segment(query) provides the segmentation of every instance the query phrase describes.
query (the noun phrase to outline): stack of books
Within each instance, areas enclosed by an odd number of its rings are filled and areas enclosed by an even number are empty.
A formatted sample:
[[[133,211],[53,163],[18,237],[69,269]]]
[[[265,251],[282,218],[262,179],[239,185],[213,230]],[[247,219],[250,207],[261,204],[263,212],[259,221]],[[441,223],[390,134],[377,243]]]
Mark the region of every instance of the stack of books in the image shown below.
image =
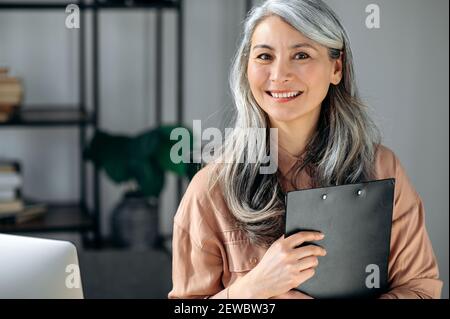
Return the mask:
[[[23,88],[21,82],[18,78],[14,77],[8,75],[8,69],[0,67],[0,122],[4,122],[9,120],[16,112],[21,102],[23,94]]]
[[[0,223],[22,223],[41,216],[45,213],[47,208],[45,204],[23,199],[21,195],[22,182],[21,165],[18,161],[0,159]]]

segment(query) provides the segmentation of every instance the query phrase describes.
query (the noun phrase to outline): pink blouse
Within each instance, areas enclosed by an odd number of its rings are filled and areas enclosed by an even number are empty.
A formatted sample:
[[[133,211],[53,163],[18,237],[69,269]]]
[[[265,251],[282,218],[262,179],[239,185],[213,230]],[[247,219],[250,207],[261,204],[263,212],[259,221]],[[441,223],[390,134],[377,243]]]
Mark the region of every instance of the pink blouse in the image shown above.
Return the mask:
[[[168,298],[204,298],[213,296],[227,298],[226,288],[256,266],[265,253],[266,249],[251,244],[245,234],[237,228],[233,215],[229,211],[218,185],[208,191],[208,179],[212,172],[212,165],[207,165],[194,176],[183,197],[174,219],[173,236],[173,268],[172,272],[173,288],[168,294]],[[439,274],[436,259],[425,226],[423,202],[408,177],[397,156],[387,147],[380,145],[376,155],[376,169],[377,179],[396,178],[389,264],[389,275],[390,291],[380,298],[440,298],[442,283],[438,278]],[[281,183],[286,192],[294,188],[289,182],[290,170],[299,159],[280,148],[279,153],[279,170],[282,176]],[[309,176],[303,172],[298,176],[300,188],[311,188]]]

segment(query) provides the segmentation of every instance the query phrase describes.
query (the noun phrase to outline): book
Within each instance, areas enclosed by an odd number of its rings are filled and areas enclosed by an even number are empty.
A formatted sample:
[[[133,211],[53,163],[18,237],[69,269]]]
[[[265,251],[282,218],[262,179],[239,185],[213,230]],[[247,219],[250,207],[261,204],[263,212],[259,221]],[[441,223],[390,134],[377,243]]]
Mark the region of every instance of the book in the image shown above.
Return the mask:
[[[0,173],[5,172],[15,172],[20,173],[21,171],[21,165],[20,161],[12,159],[2,158],[0,158]]]
[[[7,94],[21,94],[22,92],[22,87],[20,86],[20,82],[17,78],[13,78],[1,79],[0,77],[0,94],[4,93]]]
[[[300,285],[297,289],[314,298],[376,298],[388,289],[388,261],[389,257],[395,178],[342,185],[293,191],[286,194],[285,234],[289,236],[299,231],[319,231],[325,234],[325,239],[299,245],[317,245],[325,248],[327,255],[319,258],[319,263],[315,271],[315,275]]]
[[[0,172],[0,190],[21,188],[22,184],[22,179],[21,175],[17,172]]]
[[[11,114],[3,112],[0,112],[0,122],[7,122],[12,116]]]
[[[0,103],[0,113],[14,113],[16,111],[17,107],[16,105],[4,103]]]
[[[5,122],[9,120],[18,114],[19,107],[20,106],[9,103],[1,103],[0,101],[0,122]]]
[[[15,106],[20,104],[23,94],[23,87],[20,79],[16,77],[12,77],[8,75],[8,68],[0,68],[0,106],[11,106],[11,105]],[[3,120],[7,115],[11,113],[10,111],[0,110],[1,115]]]
[[[0,203],[6,201],[12,201],[12,200],[20,198],[20,190],[18,189],[3,189],[5,190],[0,189]]]
[[[27,222],[38,218],[44,216],[48,209],[46,204],[44,203],[31,200],[28,199],[23,202],[23,205],[21,210],[13,212],[8,212],[0,213],[0,222],[3,224],[19,224]]]
[[[20,199],[14,199],[16,200],[0,202],[0,216],[2,215],[6,215],[11,213],[15,213],[20,211],[23,210],[24,206],[23,201]]]
[[[20,174],[22,169],[20,161],[15,159],[3,158],[0,157],[0,174],[5,173],[15,173]]]
[[[8,94],[0,92],[0,105],[16,105],[20,104],[21,99],[21,95],[20,94],[16,94],[8,93]]]
[[[21,182],[17,184],[17,176],[21,181],[21,165],[19,161],[11,159],[0,158],[0,178],[5,178],[7,183],[0,183],[0,202],[9,201],[20,198]],[[12,186],[10,182],[14,182]]]

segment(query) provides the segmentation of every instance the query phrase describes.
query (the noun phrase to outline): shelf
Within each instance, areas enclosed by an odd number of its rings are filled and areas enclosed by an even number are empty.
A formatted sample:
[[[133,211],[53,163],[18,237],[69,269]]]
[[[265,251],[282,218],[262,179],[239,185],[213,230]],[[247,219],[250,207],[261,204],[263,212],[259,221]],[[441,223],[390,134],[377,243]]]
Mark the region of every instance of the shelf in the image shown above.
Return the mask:
[[[37,10],[60,9],[65,9],[67,5],[72,4],[77,4],[80,9],[131,9],[160,8],[175,9],[179,8],[180,4],[180,0],[155,0],[145,3],[133,3],[132,1],[126,2],[123,4],[118,3],[108,4],[99,3],[95,4],[88,4],[78,3],[75,1],[70,1],[58,3],[52,2],[0,2],[0,10],[10,9],[17,10],[25,9],[26,10]]]
[[[98,129],[98,124],[102,113],[100,100],[101,76],[100,69],[101,55],[100,44],[101,35],[99,21],[103,13],[111,9],[120,12],[136,9],[157,9],[155,29],[156,35],[156,61],[155,74],[156,78],[160,78],[163,71],[163,37],[164,16],[161,12],[165,9],[174,11],[177,15],[176,26],[177,35],[176,39],[177,45],[177,93],[176,122],[182,122],[183,116],[183,53],[184,47],[183,20],[183,0],[145,0],[141,0],[136,4],[103,4],[101,0],[62,0],[58,2],[51,0],[36,1],[30,0],[0,0],[0,12],[6,9],[5,14],[10,12],[39,13],[52,12],[64,15],[66,7],[70,4],[78,4],[83,18],[83,13],[92,14],[92,28],[81,33],[78,44],[79,54],[79,105],[46,105],[22,106],[16,114],[6,122],[0,122],[0,129],[39,127],[70,127],[80,130],[78,135],[80,155],[87,144],[88,129]],[[77,204],[59,205],[49,207],[49,212],[40,219],[17,225],[0,225],[0,232],[34,232],[71,231],[83,233],[83,245],[90,245],[97,246],[102,242],[100,215],[102,199],[100,185],[100,179],[97,168],[93,166],[93,175],[88,171],[83,163],[84,158],[80,157],[80,194],[87,198],[88,182],[92,182],[93,210],[90,215]],[[155,89],[157,101],[161,99],[163,87],[160,83],[156,81]],[[161,103],[157,103],[156,123],[161,122]],[[181,179],[178,179],[177,187],[178,199],[181,199],[182,189]],[[86,79],[92,86],[92,92],[83,90]],[[85,105],[92,99],[93,107],[88,109]],[[131,1],[127,0],[123,3],[133,3],[139,0]],[[88,65],[87,61],[93,62]]]
[[[93,224],[93,220],[84,209],[83,210],[77,202],[72,204],[49,204],[47,212],[43,216],[27,222],[19,224],[0,224],[0,233],[10,233],[33,232],[51,232],[74,231],[92,230]]]
[[[0,127],[9,126],[62,126],[73,125],[90,124],[94,122],[94,115],[81,111],[79,108],[62,106],[56,107],[23,107],[6,122],[0,122]]]

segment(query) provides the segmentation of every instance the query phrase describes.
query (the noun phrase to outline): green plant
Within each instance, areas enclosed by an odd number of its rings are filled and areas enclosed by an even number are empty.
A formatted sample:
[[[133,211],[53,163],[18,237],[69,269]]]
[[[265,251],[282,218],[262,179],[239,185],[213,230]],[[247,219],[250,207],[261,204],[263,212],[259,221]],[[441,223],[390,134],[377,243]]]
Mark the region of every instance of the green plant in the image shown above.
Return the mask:
[[[92,140],[84,152],[84,158],[92,161],[98,169],[103,169],[109,178],[116,183],[121,183],[133,181],[138,185],[140,191],[144,196],[153,197],[158,197],[163,189],[165,181],[165,173],[168,171],[175,173],[176,175],[191,178],[196,173],[199,167],[198,164],[188,163],[174,163],[170,158],[170,149],[179,141],[170,139],[170,134],[173,129],[180,126],[169,125],[165,125],[144,132],[135,136],[116,135],[110,134],[100,130],[96,131]],[[190,153],[192,154],[193,141],[190,129]]]

